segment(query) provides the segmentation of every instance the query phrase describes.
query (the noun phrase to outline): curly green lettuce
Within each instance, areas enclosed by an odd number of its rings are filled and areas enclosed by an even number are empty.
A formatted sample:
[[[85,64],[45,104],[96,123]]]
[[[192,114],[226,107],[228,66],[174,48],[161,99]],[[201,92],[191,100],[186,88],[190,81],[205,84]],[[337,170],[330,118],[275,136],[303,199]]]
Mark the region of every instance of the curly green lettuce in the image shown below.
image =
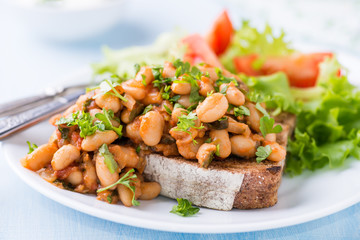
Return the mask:
[[[315,98],[311,101],[305,102],[300,112],[297,116],[297,121],[294,138],[289,141],[288,148],[288,157],[285,172],[291,175],[296,175],[301,174],[303,170],[307,169],[312,171],[328,165],[331,168],[341,167],[347,157],[353,157],[360,159],[360,91],[348,82],[347,76],[338,76],[338,72],[341,67],[335,58],[329,59],[322,63],[320,72],[320,76],[317,87],[319,96]],[[306,94],[306,90],[302,90],[302,94]]]
[[[248,21],[243,21],[241,27],[237,30],[235,32],[231,42],[226,51],[220,58],[221,62],[226,69],[230,71],[235,73],[235,67],[233,61],[234,57],[247,55],[256,54],[260,57],[255,64],[260,65],[264,58],[268,56],[277,56],[288,55],[294,52],[290,45],[290,42],[285,41],[285,34],[282,30],[279,36],[275,36],[272,29],[269,25],[266,25],[264,31],[260,32],[257,28],[252,27]]]

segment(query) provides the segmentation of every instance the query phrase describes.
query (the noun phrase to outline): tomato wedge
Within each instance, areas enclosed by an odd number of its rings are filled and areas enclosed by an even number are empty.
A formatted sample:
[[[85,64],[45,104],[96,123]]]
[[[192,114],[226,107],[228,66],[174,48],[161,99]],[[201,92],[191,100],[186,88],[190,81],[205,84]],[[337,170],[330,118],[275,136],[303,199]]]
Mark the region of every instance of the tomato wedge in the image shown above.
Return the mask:
[[[218,67],[222,68],[222,65],[214,52],[209,46],[203,37],[198,34],[194,34],[184,38],[182,41],[186,46],[187,44],[187,50],[184,57],[184,61],[188,61],[190,64],[194,65],[201,62],[204,62],[214,67]]]
[[[227,48],[231,41],[234,31],[232,23],[226,10],[224,10],[215,21],[210,32],[208,34],[206,38],[206,40],[210,47],[211,47],[217,56],[221,55]]]
[[[331,53],[320,53],[302,54],[298,53],[290,56],[286,56],[270,57],[266,58],[264,63],[259,70],[253,69],[252,64],[257,58],[259,56],[253,55],[238,57],[234,58],[234,64],[237,71],[253,76],[260,75],[267,75],[272,74],[276,72],[282,71],[287,74],[289,81],[290,85],[294,87],[304,88],[316,86],[316,82],[319,72],[319,64],[327,57],[331,57],[334,55]]]

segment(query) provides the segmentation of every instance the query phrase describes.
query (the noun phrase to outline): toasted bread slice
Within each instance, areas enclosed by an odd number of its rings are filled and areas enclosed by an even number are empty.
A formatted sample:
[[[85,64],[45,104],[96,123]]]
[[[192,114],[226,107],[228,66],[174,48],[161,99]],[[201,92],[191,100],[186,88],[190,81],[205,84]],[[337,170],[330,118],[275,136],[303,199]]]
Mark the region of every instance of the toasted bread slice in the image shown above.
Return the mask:
[[[197,162],[178,157],[165,157],[159,154],[151,154],[146,156],[147,165],[144,172],[145,178],[150,181],[156,181],[162,186],[161,195],[174,199],[179,198],[186,198],[195,205],[220,210],[230,210],[233,208],[246,209],[263,208],[275,205],[277,201],[277,192],[281,181],[285,160],[279,162],[265,161],[257,163],[255,159],[251,159],[247,160],[235,157],[231,157],[227,159],[218,161],[213,161],[207,169],[199,167]],[[277,135],[277,142],[286,148],[288,136],[292,133],[295,123],[295,116],[290,114],[282,114],[275,119],[283,126],[283,131]]]

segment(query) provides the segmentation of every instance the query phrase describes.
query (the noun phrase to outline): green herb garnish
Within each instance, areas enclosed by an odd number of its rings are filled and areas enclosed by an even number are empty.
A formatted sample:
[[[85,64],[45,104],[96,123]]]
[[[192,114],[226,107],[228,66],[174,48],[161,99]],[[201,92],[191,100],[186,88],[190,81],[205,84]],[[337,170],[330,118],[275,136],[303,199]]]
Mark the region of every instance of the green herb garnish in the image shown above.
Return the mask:
[[[250,116],[250,112],[248,108],[244,106],[239,106],[241,107],[234,107],[234,114],[236,117],[244,115],[246,116]]]
[[[38,149],[38,146],[34,143],[32,144],[28,141],[25,142],[28,144],[29,149],[28,154],[32,153],[37,147]]]
[[[100,155],[104,157],[104,162],[107,167],[112,174],[115,173],[115,172],[118,168],[119,167],[116,161],[115,161],[113,156],[110,152],[107,145],[105,144],[104,144],[99,148],[98,152],[99,150]]]
[[[103,113],[97,113],[96,112],[95,117],[101,121],[100,126],[101,126],[101,122],[104,126],[104,129],[101,131],[107,130],[111,130],[115,131],[118,135],[120,138],[122,135],[122,130],[123,126],[121,125],[118,127],[114,127],[111,122],[111,120],[119,121],[120,120],[114,117],[114,112],[111,110],[106,110],[104,107],[103,111]],[[102,128],[101,127],[97,127],[100,128]]]
[[[178,215],[184,217],[192,216],[199,212],[200,209],[197,207],[193,207],[191,202],[189,200],[181,198],[177,198],[178,205],[173,206],[173,208],[170,212]]]
[[[108,186],[97,190],[97,193],[107,190],[119,184],[121,184],[127,187],[133,192],[132,205],[137,206],[141,204],[136,200],[135,199],[135,186],[131,186],[130,184],[135,181],[133,179],[137,178],[136,174],[134,174],[130,176],[128,176],[136,170],[132,169],[130,170],[116,182]]]
[[[261,146],[258,147],[256,153],[255,153],[257,157],[256,160],[259,163],[264,160],[271,154],[272,150],[270,146],[271,145],[266,145],[265,147]]]
[[[273,133],[279,133],[283,130],[282,129],[281,125],[278,125],[274,126],[275,121],[274,119],[269,117],[270,116],[263,116],[260,120],[260,130],[261,132],[264,137],[268,134]]]
[[[142,114],[143,115],[144,115],[150,111],[152,110],[153,106],[154,105],[149,104],[151,105],[146,106]]]

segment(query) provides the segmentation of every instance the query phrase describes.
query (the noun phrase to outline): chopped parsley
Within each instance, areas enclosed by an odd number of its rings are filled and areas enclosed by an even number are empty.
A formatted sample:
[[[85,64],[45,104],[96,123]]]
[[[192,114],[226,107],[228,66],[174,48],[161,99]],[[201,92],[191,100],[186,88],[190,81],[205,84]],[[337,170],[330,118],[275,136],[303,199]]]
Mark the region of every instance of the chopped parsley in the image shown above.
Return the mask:
[[[61,134],[61,138],[67,140],[69,137],[69,130],[71,129],[64,127],[58,126],[58,129]]]
[[[264,137],[268,134],[273,133],[279,133],[283,130],[282,129],[281,125],[278,125],[274,126],[275,120],[272,118],[268,116],[263,116],[260,120],[260,130],[261,132]]]
[[[184,217],[192,216],[199,212],[200,209],[197,207],[193,207],[191,202],[189,200],[181,198],[177,198],[178,205],[173,206],[172,210],[170,212],[178,215]]]
[[[141,66],[137,63],[134,65],[135,73],[136,75],[140,70]]]
[[[272,150],[270,146],[271,145],[266,145],[265,147],[261,146],[258,147],[256,153],[255,153],[257,157],[256,160],[259,163],[264,160],[271,154]]]
[[[178,121],[176,131],[183,131],[191,135],[190,128],[201,129],[205,127],[202,124],[200,127],[196,127],[195,124],[195,122],[198,118],[195,112],[191,112],[187,114],[183,114],[178,117]],[[194,144],[198,143],[193,139]]]
[[[101,130],[103,129],[103,125],[102,127],[101,124],[94,125],[93,123],[93,119],[89,113],[86,113],[82,111],[77,111],[67,118],[61,117],[60,120],[56,122],[56,125],[60,125],[65,124],[69,127],[77,125],[80,130],[80,137],[85,138],[88,136],[93,135],[98,129]]]
[[[122,100],[122,101],[127,102],[128,100],[118,92],[118,91],[114,88],[120,84],[117,83],[113,83],[106,79],[102,82],[101,82],[99,86],[102,93],[112,95],[117,97]],[[112,89],[112,93],[111,91]]]
[[[132,173],[136,170],[132,169],[130,170],[116,182],[108,186],[97,190],[97,193],[107,190],[119,184],[121,184],[127,187],[133,192],[132,205],[137,206],[141,204],[136,200],[135,199],[135,186],[133,186],[129,185],[135,181],[133,179],[137,178],[136,174],[132,174],[130,177],[130,173]]]
[[[103,112],[104,113],[97,113],[96,112],[95,117],[101,121],[101,122],[96,123],[100,126],[102,125],[104,126],[103,129],[99,129],[103,131],[106,130],[111,130],[115,131],[118,135],[120,138],[122,135],[122,130],[123,126],[121,125],[118,127],[114,127],[111,122],[111,120],[120,121],[119,119],[114,117],[114,112],[111,110],[106,110],[104,107]]]
[[[220,94],[221,93],[224,95],[226,95],[227,90],[229,86],[230,85],[224,85],[224,87],[220,90]]]
[[[150,111],[152,110],[153,106],[154,105],[149,104],[151,105],[146,106],[142,114],[143,115],[144,115]]]
[[[266,110],[266,109],[263,108],[260,104],[261,103],[256,103],[256,109],[257,109],[265,116],[269,116],[269,115]]]
[[[220,156],[220,145],[218,144],[217,143],[216,148],[215,155],[218,156]]]
[[[141,149],[140,146],[137,146],[135,150],[136,150],[136,153],[140,153]]]
[[[217,82],[215,82],[218,88],[223,84],[227,84],[233,82],[235,86],[238,86],[238,83],[236,79],[232,77],[226,77],[222,74],[222,70],[219,68],[215,68],[216,74],[217,72],[218,80],[215,81]]]
[[[115,161],[113,156],[110,152],[107,145],[105,144],[104,144],[99,148],[98,152],[99,150],[100,155],[104,157],[104,162],[107,167],[112,174],[115,173],[119,166],[118,165],[116,161]]]
[[[170,116],[172,113],[171,109],[167,106],[165,105],[163,105],[166,111]]]
[[[28,154],[32,153],[32,152],[37,148],[39,147],[34,143],[32,143],[32,144],[28,141],[25,142],[28,144],[29,149]]]
[[[244,106],[239,106],[241,107],[234,107],[234,116],[236,116],[236,117],[245,115],[246,116],[250,116],[250,112],[248,108]]]
[[[146,77],[143,73],[141,76],[142,76],[142,83],[145,87],[147,85],[145,79],[146,81]]]
[[[113,200],[112,201],[112,197],[113,196],[109,195],[107,197],[108,204],[109,202],[111,204]]]

